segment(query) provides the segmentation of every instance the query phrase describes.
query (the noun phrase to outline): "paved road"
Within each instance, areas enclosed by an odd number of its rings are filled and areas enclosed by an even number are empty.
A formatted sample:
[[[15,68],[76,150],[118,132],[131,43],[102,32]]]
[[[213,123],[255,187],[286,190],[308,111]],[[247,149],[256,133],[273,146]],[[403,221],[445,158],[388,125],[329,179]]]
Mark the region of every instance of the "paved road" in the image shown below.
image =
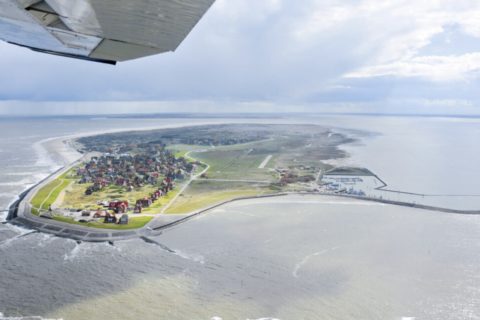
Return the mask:
[[[225,182],[239,182],[252,183],[271,184],[272,182],[273,181],[265,180],[251,180],[233,179],[215,179],[208,178],[204,179],[199,179],[205,181]]]
[[[206,168],[199,173],[191,176],[188,182],[184,184],[184,185],[171,201],[165,206],[163,208],[160,213],[165,213],[168,209],[178,198],[188,187],[193,181],[197,179],[205,173],[210,169],[209,165],[203,162],[200,162],[206,166]],[[193,151],[189,151],[183,156],[193,161],[199,161],[196,159],[191,157],[190,154]],[[194,151],[197,152],[202,152],[205,150],[201,150],[199,151]]]

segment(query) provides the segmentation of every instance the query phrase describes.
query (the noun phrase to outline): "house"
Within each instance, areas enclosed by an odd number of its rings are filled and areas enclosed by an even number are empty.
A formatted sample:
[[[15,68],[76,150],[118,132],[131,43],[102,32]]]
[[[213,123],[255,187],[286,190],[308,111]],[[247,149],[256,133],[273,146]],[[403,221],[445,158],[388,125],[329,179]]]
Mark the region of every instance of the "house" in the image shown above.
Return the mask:
[[[151,206],[152,204],[152,200],[149,198],[145,197],[144,199],[137,200],[136,204],[137,206],[141,206],[143,208],[147,208]]]
[[[142,212],[142,207],[140,205],[136,205],[134,209],[134,213],[137,214],[143,213]]]
[[[116,216],[108,213],[107,214],[104,219],[104,223],[116,223],[117,221],[117,220]]]
[[[93,216],[93,218],[97,219],[99,218],[103,218],[108,214],[107,211],[103,210],[101,210],[99,209]]]
[[[127,214],[123,214],[119,220],[118,224],[119,223],[121,225],[127,225],[129,222],[129,218]]]
[[[117,213],[126,213],[128,209],[129,204],[128,201],[111,201],[108,206],[110,210],[112,210],[116,212]]]

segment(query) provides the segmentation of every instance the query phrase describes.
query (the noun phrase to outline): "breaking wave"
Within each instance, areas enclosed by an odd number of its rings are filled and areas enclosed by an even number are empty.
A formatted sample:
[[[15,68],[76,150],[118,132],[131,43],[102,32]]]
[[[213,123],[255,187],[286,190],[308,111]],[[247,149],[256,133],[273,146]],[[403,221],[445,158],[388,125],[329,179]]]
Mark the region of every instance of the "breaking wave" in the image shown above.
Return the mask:
[[[43,144],[52,139],[46,139],[37,142],[33,144],[33,148],[35,152],[37,160],[35,164],[35,166],[42,167],[52,167],[56,165],[55,161],[50,157],[48,152],[46,148],[45,148]]]
[[[70,262],[75,260],[82,252],[82,249],[86,246],[81,244],[76,243],[74,248],[68,253],[67,252],[64,256],[64,261],[68,261]]]
[[[174,250],[174,254],[184,259],[192,261],[198,263],[203,264],[201,265],[205,264],[205,258],[201,255],[190,254],[183,252],[179,250]]]
[[[298,278],[300,269],[306,264],[307,264],[310,259],[314,257],[323,255],[327,253],[338,249],[338,247],[335,247],[327,249],[305,256],[300,262],[296,264],[292,273],[293,277]]]
[[[44,318],[40,316],[22,316],[8,317],[4,316],[4,314],[0,312],[0,320],[64,320],[62,319],[58,319]]]
[[[264,317],[262,318],[252,319],[248,318],[245,320],[281,320],[277,318],[268,317]],[[216,316],[215,316],[210,319],[211,320],[224,320],[223,318]]]

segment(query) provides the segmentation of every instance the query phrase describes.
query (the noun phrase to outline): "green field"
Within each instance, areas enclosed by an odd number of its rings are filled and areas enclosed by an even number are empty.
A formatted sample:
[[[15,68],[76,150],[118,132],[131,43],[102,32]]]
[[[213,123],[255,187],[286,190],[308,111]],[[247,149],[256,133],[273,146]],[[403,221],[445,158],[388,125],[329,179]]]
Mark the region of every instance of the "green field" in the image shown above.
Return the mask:
[[[268,181],[272,181],[276,178],[275,174],[270,171],[266,168],[262,169],[258,169],[259,166],[268,155],[262,154],[257,154],[249,150],[213,150],[215,151],[201,152],[192,152],[191,156],[211,166],[207,173],[208,178],[217,179],[221,179],[242,180],[246,179]]]
[[[70,179],[62,179],[62,176],[49,183],[38,191],[32,199],[31,202],[33,208],[32,213],[37,214],[43,210],[47,210],[57,199],[60,193],[74,181]]]
[[[88,198],[84,193],[86,185],[75,184],[75,167],[63,174],[40,189],[31,200],[32,210],[32,214],[39,215],[42,211],[46,211],[51,205],[57,201],[63,190],[64,196],[62,200],[62,207],[68,207],[81,209],[92,208],[97,208],[98,206],[95,201],[95,197]],[[154,218],[150,216],[142,216],[140,217],[130,216],[129,225],[105,224],[101,222],[93,222],[83,223],[75,221],[73,218],[56,215],[54,213],[53,218],[54,220],[83,226],[103,229],[122,230],[127,230],[140,228],[144,226]],[[101,193],[96,197],[103,200],[110,195],[115,195],[122,196],[123,191],[118,187],[111,187]],[[174,195],[170,195],[164,199],[163,204],[158,201],[155,205],[159,207],[169,200]],[[156,188],[151,185],[148,189],[138,190],[143,194]],[[133,192],[132,197],[137,196]]]
[[[260,185],[248,183],[220,182],[204,180],[196,180],[198,181],[193,181],[183,194],[170,206],[166,212],[168,214],[185,214],[192,213],[204,208],[230,200],[245,197],[250,197],[277,193],[279,191],[272,188],[268,185]]]
[[[158,186],[148,185],[140,188],[136,188],[130,192],[126,191],[124,187],[114,186],[114,185],[106,187],[105,189],[94,193],[90,195],[85,195],[85,191],[89,184],[81,184],[75,183],[65,190],[64,198],[62,202],[62,207],[69,208],[95,210],[99,208],[98,201],[127,200],[130,204],[134,204],[137,200],[149,195],[158,189]],[[163,201],[160,201],[155,204],[157,204]]]
[[[176,145],[171,145],[167,147],[167,149],[172,151],[176,158],[177,157],[185,157],[188,152],[193,151],[197,151],[202,150],[208,148],[204,146],[189,145],[183,144],[174,144]]]

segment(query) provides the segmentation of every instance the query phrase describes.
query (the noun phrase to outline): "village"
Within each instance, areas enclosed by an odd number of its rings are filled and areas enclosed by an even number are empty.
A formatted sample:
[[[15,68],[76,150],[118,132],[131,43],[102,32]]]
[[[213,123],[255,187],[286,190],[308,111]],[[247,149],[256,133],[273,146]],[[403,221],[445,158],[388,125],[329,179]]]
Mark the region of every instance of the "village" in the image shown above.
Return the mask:
[[[182,181],[193,172],[198,163],[188,161],[182,157],[176,158],[172,152],[166,149],[162,143],[148,143],[150,144],[123,146],[120,150],[124,153],[118,153],[119,150],[108,150],[112,152],[93,156],[76,169],[74,174],[75,184],[83,186],[84,192],[84,198],[88,200],[82,207],[68,208],[49,208],[49,213],[69,218],[81,223],[98,222],[125,225],[129,223],[129,214],[140,215],[162,198],[167,196],[176,186],[176,181]],[[124,193],[125,198],[119,198],[115,196],[97,201],[95,196],[110,188],[116,189],[116,195]],[[129,201],[130,195],[136,191],[137,195],[139,190],[147,192],[133,201]]]

